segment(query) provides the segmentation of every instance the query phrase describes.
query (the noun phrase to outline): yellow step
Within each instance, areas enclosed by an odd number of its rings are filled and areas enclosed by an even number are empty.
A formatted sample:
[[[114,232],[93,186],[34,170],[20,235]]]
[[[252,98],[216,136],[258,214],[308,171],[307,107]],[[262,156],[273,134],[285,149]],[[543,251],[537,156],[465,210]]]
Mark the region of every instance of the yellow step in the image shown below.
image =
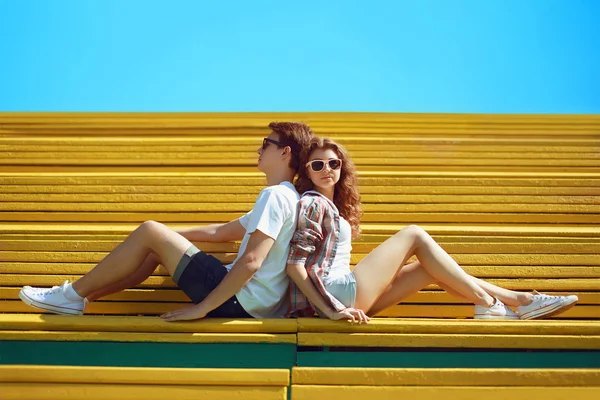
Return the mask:
[[[404,208],[409,205],[419,208],[435,207],[436,203],[441,210],[449,203],[456,204],[468,211],[473,204],[482,207],[505,204],[517,204],[526,211],[534,212],[543,210],[535,206],[540,205],[548,207],[548,213],[553,211],[552,205],[560,205],[572,207],[574,212],[579,212],[579,206],[600,205],[600,196],[589,194],[580,196],[524,195],[502,195],[482,194],[478,195],[466,194],[457,195],[437,194],[423,194],[419,195],[407,194],[361,194],[361,201],[365,210],[370,209],[378,211],[387,209],[391,211]],[[138,203],[175,203],[184,210],[187,205],[200,205],[204,203],[248,203],[252,204],[256,199],[257,193],[220,193],[197,193],[192,196],[186,193],[95,193],[91,194],[79,193],[24,193],[8,194],[0,193],[0,201],[8,203],[17,202],[24,204],[24,209],[37,202],[70,203],[112,203],[117,204]],[[19,210],[18,205],[14,205],[14,210]],[[393,205],[384,205],[391,202]]]
[[[0,174],[27,173],[35,173],[42,169],[48,173],[119,173],[123,174],[150,173],[158,174],[162,173],[179,174],[191,171],[208,174],[226,173],[231,174],[249,174],[256,173],[257,169],[255,164],[233,166],[228,164],[220,165],[141,165],[134,163],[119,165],[106,164],[88,165],[87,163],[79,164],[75,162],[69,164],[59,165],[42,164],[38,165],[28,165],[25,161],[21,164],[9,165],[0,164]],[[479,171],[491,175],[509,174],[514,176],[518,175],[525,176],[535,174],[541,177],[545,174],[554,175],[561,173],[581,176],[596,176],[600,170],[596,163],[590,166],[577,166],[551,165],[547,166],[535,165],[510,165],[500,166],[496,165],[476,166]],[[360,165],[360,174],[408,174],[421,175],[426,174],[439,175],[441,168],[447,173],[460,174],[471,174],[475,166],[471,165],[384,165]]]
[[[67,398],[105,399],[109,398],[128,399],[162,399],[174,396],[179,399],[216,398],[230,398],[237,397],[260,400],[268,399],[283,400],[287,399],[287,387],[289,383],[289,369],[205,369],[183,368],[146,368],[58,366],[0,365],[0,387],[3,399],[44,399]]]
[[[391,387],[381,386],[355,386],[349,387],[343,386],[307,385],[291,385],[292,400],[303,400],[324,399],[363,400],[367,398],[382,400],[396,400],[400,398],[414,398],[422,400],[437,400],[441,398],[467,400],[479,400],[483,398],[487,400],[495,400],[541,398],[548,400],[566,400],[576,398],[580,400],[596,400],[600,394],[600,388],[596,387],[487,387],[472,386],[452,387],[425,387],[395,386]]]
[[[339,333],[406,334],[453,334],[510,335],[532,334],[537,335],[553,335],[596,336],[600,335],[600,321],[564,321],[542,320],[516,321],[499,321],[432,319],[413,319],[373,318],[369,324],[353,325],[344,321],[334,321],[318,318],[298,318],[298,333]]]
[[[470,158],[447,158],[433,155],[425,158],[388,157],[384,158],[374,157],[353,157],[353,161],[358,168],[373,170],[375,166],[380,169],[397,170],[408,168],[429,170],[437,168],[464,170],[480,167],[484,170],[495,171],[522,171],[529,169],[555,171],[580,169],[584,172],[600,172],[599,161],[595,159],[527,158],[518,159],[500,158],[494,160]],[[10,154],[4,154],[0,159],[0,165],[7,166],[34,166],[38,167],[63,165],[68,166],[84,165],[89,166],[128,166],[132,167],[139,166],[182,166],[190,168],[202,167],[208,170],[229,169],[237,167],[241,171],[256,169],[258,156],[239,158],[208,158],[179,155],[175,158],[158,157],[147,159],[138,159],[125,156],[121,158],[109,158],[98,156],[89,158],[84,154],[78,154],[74,157],[63,158],[52,155],[38,158],[32,157],[17,158]]]
[[[388,333],[384,334],[364,333],[302,333],[298,334],[298,346],[377,347],[404,348],[439,348],[512,349],[580,349],[585,350],[600,349],[600,335],[588,335],[584,336],[572,335],[504,334],[400,334]]]
[[[382,317],[405,318],[473,318],[473,305],[449,304],[416,304],[412,303],[393,306],[379,313],[378,316]],[[174,303],[161,300],[157,302],[121,301],[100,301],[91,303],[85,311],[89,314],[124,315],[159,315],[182,307],[190,303]],[[600,305],[579,305],[555,317],[561,319],[600,319]],[[13,313],[39,313],[39,310],[28,306],[19,300],[5,300],[0,303],[0,312]],[[563,286],[562,290],[568,289]]]
[[[17,330],[0,330],[0,340],[9,341],[73,341],[77,342],[84,341],[135,342],[187,343],[259,343],[285,343],[296,344],[297,338],[296,334],[292,333],[279,334],[275,333],[143,333],[129,332],[61,331]]]
[[[270,333],[274,334],[295,333],[297,329],[297,321],[292,319],[240,319],[236,320],[224,319],[206,319],[197,321],[175,322],[166,322],[157,317],[111,316],[71,316],[31,314],[0,314],[0,330],[64,331],[101,332],[127,332],[150,333],[215,333],[219,334],[232,333]]]
[[[218,126],[217,122],[222,122],[227,126],[235,127],[266,123],[275,120],[279,121],[290,120],[307,120],[331,123],[338,122],[348,124],[365,123],[379,123],[383,124],[416,122],[433,123],[465,123],[484,122],[488,123],[567,124],[573,125],[582,124],[600,124],[600,116],[592,114],[571,115],[567,114],[507,114],[407,113],[356,112],[202,112],[54,112],[1,112],[0,120],[3,124],[24,123],[52,123],[58,121],[66,121],[75,123],[80,121],[97,122],[119,121],[126,122],[187,121],[208,126]]]
[[[288,386],[290,381],[289,370],[285,369],[243,369],[221,368],[216,369],[206,368],[161,368],[105,367],[22,365],[0,365],[0,382],[59,383],[95,383],[99,382],[117,384],[143,384],[170,385],[260,386]]]
[[[563,265],[580,266],[600,266],[600,254],[462,254],[450,254],[455,261],[461,265],[515,265],[519,266],[526,265],[555,266]],[[3,251],[3,260],[9,262],[63,262],[86,263],[98,263],[107,255],[108,251],[103,252],[45,251],[30,252],[26,251]],[[231,263],[237,256],[236,252],[227,253],[213,252],[212,254],[224,263]],[[365,257],[367,253],[356,253],[351,255],[350,264],[357,264]]]
[[[432,235],[461,235],[477,237],[484,236],[512,236],[517,239],[524,236],[551,236],[557,238],[597,238],[600,233],[600,227],[593,225],[574,225],[570,226],[560,225],[510,225],[488,224],[459,224],[455,225],[433,224],[424,224],[419,225]],[[0,235],[5,234],[60,234],[64,233],[93,235],[100,234],[115,234],[126,235],[132,232],[140,224],[132,223],[83,223],[79,222],[69,223],[64,222],[30,223],[22,222],[0,222]],[[407,225],[403,224],[370,224],[366,223],[361,225],[362,234],[387,235],[393,235]],[[189,222],[182,222],[168,225],[174,230],[193,227],[199,225]]]
[[[242,153],[246,155],[255,155],[261,139],[253,137],[242,140],[238,138],[226,138],[223,143],[214,142],[213,138],[197,137],[188,137],[185,141],[180,137],[167,138],[147,137],[126,139],[109,137],[102,138],[84,137],[43,138],[26,136],[18,138],[0,137],[0,152],[8,152],[16,156],[23,156],[18,153],[59,153],[64,154],[82,152],[114,154],[118,151],[124,153],[129,153],[136,157],[145,156],[149,153],[166,154],[183,154],[194,155],[201,150],[204,155],[213,156],[227,152],[232,154]],[[459,154],[481,158],[488,156],[494,158],[504,155],[510,157],[517,154],[528,153],[543,157],[556,156],[566,158],[584,155],[595,157],[593,139],[589,141],[592,146],[552,141],[544,144],[527,142],[522,140],[504,141],[495,142],[491,139],[488,141],[463,139],[452,141],[442,138],[431,138],[423,142],[415,140],[409,141],[404,138],[395,138],[381,139],[376,142],[370,141],[366,135],[364,141],[358,141],[353,138],[342,138],[343,144],[352,157],[371,153],[396,155],[400,152],[409,155],[422,153],[429,154],[433,152]]]
[[[592,236],[585,236],[585,230],[580,227],[561,227],[566,231],[571,230],[572,236],[561,236],[559,230],[546,230],[541,227],[533,231],[530,226],[520,231],[518,226],[498,226],[498,230],[494,232],[488,232],[486,226],[457,226],[425,226],[430,233],[440,243],[462,245],[487,243],[492,245],[520,243],[524,245],[549,243],[569,245],[594,243],[600,242],[600,238]],[[127,227],[121,224],[109,225],[97,225],[98,230],[96,232],[80,224],[66,225],[58,222],[53,224],[37,225],[37,230],[26,223],[13,223],[0,225],[6,227],[6,232],[0,232],[0,239],[7,242],[13,240],[19,242],[53,241],[58,243],[68,241],[96,242],[113,241],[119,242],[140,225],[131,225]],[[364,223],[361,227],[361,236],[352,243],[359,246],[380,244],[405,226],[394,227],[389,225],[374,226]],[[169,225],[170,229],[179,230],[198,225],[186,224]],[[221,245],[234,246],[237,242],[227,243],[201,243],[206,246],[217,246]],[[55,231],[55,226],[64,226],[67,230],[60,234]],[[16,234],[17,229],[22,233]],[[433,231],[439,228],[439,232]]]
[[[84,153],[87,160],[96,159],[123,160],[130,159],[151,161],[162,160],[186,160],[190,162],[199,162],[197,154],[202,151],[202,161],[219,162],[224,159],[223,154],[227,154],[229,160],[242,160],[246,162],[254,162],[258,159],[257,149],[261,143],[257,140],[255,146],[250,145],[245,148],[222,146],[175,147],[171,146],[165,147],[140,148],[128,146],[95,147],[73,147],[68,145],[58,146],[39,146],[17,150],[9,149],[3,150],[0,145],[0,158],[21,159],[43,159],[47,160],[80,159]],[[476,151],[456,148],[445,150],[441,148],[408,148],[404,146],[397,146],[373,148],[366,148],[350,145],[348,149],[351,160],[372,159],[376,158],[397,160],[399,155],[404,159],[424,159],[437,158],[445,160],[475,160],[495,164],[504,160],[578,160],[582,159],[593,160],[598,160],[600,156],[593,148],[583,149],[577,152],[563,152],[561,147],[554,148],[552,152],[541,152],[537,149],[525,147],[517,150],[503,152],[493,146]]]
[[[135,288],[125,290],[102,298],[100,301],[138,301],[169,302],[189,302],[190,300],[181,290],[174,288]],[[424,290],[403,300],[401,304],[420,303],[447,304],[472,304],[465,299],[455,297],[442,291],[434,290]],[[578,304],[587,304],[600,305],[600,292],[593,292],[573,291],[569,292],[561,291],[556,292],[551,292],[552,295],[565,295],[570,294],[577,295],[579,299]],[[0,287],[0,299],[17,300],[21,287]]]
[[[599,229],[590,225],[596,225],[600,223],[600,214],[532,213],[523,212],[498,214],[487,212],[436,212],[374,212],[366,213],[361,220],[366,224],[408,225],[416,223],[420,225],[448,223],[457,224],[482,224],[486,225],[497,224],[499,229],[505,224],[569,224],[584,225],[592,231]],[[117,224],[125,222],[138,225],[147,220],[154,220],[169,224],[200,224],[225,223],[241,217],[248,209],[237,212],[214,212],[182,211],[178,210],[173,212],[153,211],[142,212],[102,211],[95,210],[85,211],[13,211],[4,213],[3,218],[4,222],[46,223],[50,222],[61,223],[95,223],[100,222],[104,223]]]
[[[222,194],[251,194],[255,198],[264,187],[260,185],[203,186],[180,185],[166,186],[152,185],[136,186],[132,183],[128,185],[89,185],[85,184],[77,185],[68,185],[57,182],[53,184],[35,185],[30,184],[14,185],[1,185],[0,193],[8,195],[35,196],[42,194],[59,194],[68,195],[72,198],[81,194],[144,195],[178,195],[187,196],[188,200],[191,195]],[[596,187],[583,186],[579,187],[541,187],[537,186],[517,187],[466,186],[453,187],[449,186],[402,186],[394,185],[382,186],[360,186],[360,191],[363,202],[370,198],[377,199],[382,195],[410,195],[414,198],[422,201],[423,197],[438,196],[442,197],[470,195],[470,196],[481,195],[534,196],[541,197],[550,196],[554,197],[559,196],[567,200],[572,196],[592,196],[596,197],[600,195],[600,185]]]
[[[389,308],[378,314],[379,317],[406,318],[473,318],[473,305],[458,305],[454,304],[442,305],[418,304],[401,304]],[[103,315],[158,315],[184,307],[191,303],[145,302],[127,302],[123,301],[115,302],[98,301],[90,303],[86,309],[88,315],[96,314]],[[552,318],[561,319],[600,319],[600,305],[580,305]],[[0,312],[7,313],[39,313],[40,310],[28,306],[20,300],[5,300],[0,302]]]
[[[441,369],[401,368],[340,368],[292,367],[292,385],[363,386],[494,386],[523,386],[527,387],[534,386],[559,387],[600,386],[600,369],[554,369],[538,368],[534,369],[472,368]]]
[[[596,291],[600,290],[600,279],[594,278],[535,279],[523,278],[515,279],[485,279],[491,283],[508,289],[517,290],[530,290],[534,288],[540,291]],[[51,275],[33,274],[29,275],[19,274],[0,274],[2,281],[2,286],[9,286],[20,287],[25,285],[38,286],[47,286],[60,285],[66,280],[73,281],[80,278],[82,275],[66,274],[55,274]],[[153,275],[140,284],[139,288],[174,288],[176,286],[169,276],[161,276]],[[438,285],[429,285],[426,289],[439,289]]]
[[[479,277],[500,278],[549,278],[553,279],[572,278],[600,278],[600,266],[594,266],[590,265],[582,266],[550,266],[538,265],[534,266],[518,265],[511,266],[507,265],[500,265],[496,266],[490,265],[467,265],[463,264],[462,267],[468,274]],[[82,275],[88,272],[96,265],[95,263],[41,262],[0,262],[0,274],[48,275],[57,274]],[[167,269],[160,265],[153,275],[160,276],[164,276],[168,275]],[[355,267],[351,264],[351,268]]]
[[[214,150],[225,148],[235,151],[255,151],[261,143],[262,134],[231,136],[200,134],[193,136],[187,134],[178,136],[169,131],[162,135],[155,133],[147,136],[123,133],[123,136],[115,136],[113,132],[106,135],[69,135],[55,132],[46,136],[33,134],[3,134],[0,129],[0,148],[8,150],[39,149],[51,148],[84,150],[88,147],[102,149],[118,148],[145,149],[184,149],[188,150],[201,147]],[[448,150],[467,149],[474,152],[487,150],[494,148],[501,152],[529,150],[528,151],[544,153],[553,152],[570,153],[580,151],[586,152],[598,145],[595,137],[525,136],[498,135],[487,137],[459,136],[416,136],[348,135],[331,134],[329,137],[341,143],[349,150],[374,150],[387,149],[431,151],[433,149],[443,151]]]
[[[195,182],[218,183],[218,179],[242,183],[247,180],[249,184],[266,184],[264,175],[256,170],[246,172],[217,170],[211,172],[183,169],[182,172],[156,171],[152,169],[137,171],[111,171],[107,170],[91,171],[65,171],[58,173],[45,169],[41,171],[37,169],[33,172],[0,172],[0,177],[7,183],[32,182],[47,182],[58,178],[75,183],[100,181],[105,183],[107,179],[112,183],[120,183],[143,181],[158,184],[164,184],[166,178],[175,183],[180,182]],[[392,182],[401,182],[418,179],[433,180],[450,184],[455,181],[464,184],[470,182],[475,185],[482,180],[496,182],[511,182],[516,185],[528,185],[538,180],[548,186],[578,186],[586,182],[597,182],[600,177],[600,173],[590,172],[573,173],[569,172],[498,171],[453,171],[449,170],[423,171],[415,171],[409,170],[395,171],[383,170],[358,171],[359,181],[371,182],[372,178],[384,182],[379,184],[392,184]]]
[[[490,243],[484,239],[459,243],[437,239],[437,242],[450,254],[508,254],[512,253],[555,254],[597,254],[599,244],[598,241],[562,243],[554,241],[543,242],[543,241],[519,243],[516,239],[511,242]],[[39,240],[6,238],[4,235],[0,235],[0,247],[6,251],[76,251],[80,252],[95,251],[111,251],[126,238],[124,237],[118,240],[112,239],[98,240],[73,237],[68,239],[62,238],[40,238]],[[237,252],[239,248],[239,243],[197,243],[198,247],[207,253],[222,252]],[[378,247],[386,238],[380,241],[358,241],[353,244],[352,249],[355,254],[367,253]]]
[[[239,195],[239,202],[231,203],[216,203],[207,196],[201,201],[190,203],[186,196],[177,196],[180,202],[174,203],[175,198],[171,199],[167,198],[160,203],[160,196],[146,195],[140,195],[144,202],[119,202],[111,203],[77,202],[75,197],[69,195],[69,202],[33,202],[27,199],[18,200],[0,203],[0,211],[11,212],[35,212],[39,211],[50,212],[136,212],[140,213],[189,212],[204,213],[227,212],[234,212],[245,213],[253,208],[255,196],[249,195]],[[477,202],[470,204],[456,204],[457,199],[453,199],[453,203],[437,204],[407,204],[399,203],[393,204],[367,203],[362,205],[366,216],[383,213],[513,213],[532,214],[536,213],[545,214],[589,214],[588,221],[599,222],[597,214],[600,214],[600,202],[592,199],[590,204],[541,204],[489,203]],[[81,195],[86,199],[93,200],[94,195]],[[220,195],[209,195],[213,199],[221,197]],[[158,201],[153,201],[152,197],[159,197]],[[493,216],[500,221],[502,216]],[[234,195],[222,195],[227,198]],[[42,199],[45,195],[38,195]],[[52,197],[60,195],[46,195]]]

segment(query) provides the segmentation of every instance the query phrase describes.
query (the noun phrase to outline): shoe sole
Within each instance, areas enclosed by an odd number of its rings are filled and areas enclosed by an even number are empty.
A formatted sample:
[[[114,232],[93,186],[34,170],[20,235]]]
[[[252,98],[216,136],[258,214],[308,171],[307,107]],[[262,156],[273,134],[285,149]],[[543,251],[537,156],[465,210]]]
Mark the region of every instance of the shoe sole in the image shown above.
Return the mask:
[[[497,316],[491,315],[475,315],[474,318],[476,320],[518,320],[521,318],[517,317]]]
[[[83,310],[79,311],[79,310],[63,307],[59,307],[39,302],[29,297],[21,290],[19,293],[19,298],[26,304],[32,307],[51,312],[56,314],[65,315],[83,315]]]
[[[570,309],[575,306],[578,301],[578,299],[566,304],[561,304],[557,306],[547,307],[521,315],[520,319],[523,320],[539,319],[544,317],[547,318],[560,314]]]

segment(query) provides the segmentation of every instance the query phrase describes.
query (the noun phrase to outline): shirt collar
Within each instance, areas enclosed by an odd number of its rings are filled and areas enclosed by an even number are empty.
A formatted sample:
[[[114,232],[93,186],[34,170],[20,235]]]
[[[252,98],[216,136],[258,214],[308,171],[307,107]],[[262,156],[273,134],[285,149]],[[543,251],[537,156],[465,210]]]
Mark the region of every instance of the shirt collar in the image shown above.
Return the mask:
[[[333,202],[325,196],[319,192],[314,190],[310,190],[303,193],[302,196],[309,194],[313,195],[312,194],[320,196],[324,199],[333,207],[335,211],[339,214],[339,212],[337,208]]]
[[[284,181],[279,184],[287,187],[295,191],[296,191],[296,190],[295,186],[290,182],[288,181]]]

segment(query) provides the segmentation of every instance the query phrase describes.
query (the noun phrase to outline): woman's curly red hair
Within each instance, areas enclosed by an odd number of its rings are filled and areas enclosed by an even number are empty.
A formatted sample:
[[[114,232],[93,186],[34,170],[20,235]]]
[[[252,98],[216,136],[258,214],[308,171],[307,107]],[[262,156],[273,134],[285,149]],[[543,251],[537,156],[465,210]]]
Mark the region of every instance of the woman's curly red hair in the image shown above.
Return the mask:
[[[362,215],[362,209],[360,197],[358,189],[358,180],[355,166],[344,147],[340,145],[328,138],[315,137],[311,141],[308,148],[301,153],[301,161],[297,179],[295,185],[297,191],[301,194],[309,190],[314,190],[314,185],[308,175],[308,171],[306,165],[312,152],[317,149],[332,149],[342,161],[342,165],[339,180],[335,186],[334,202],[341,216],[348,221],[352,229],[352,238],[358,238],[360,234],[360,219]]]

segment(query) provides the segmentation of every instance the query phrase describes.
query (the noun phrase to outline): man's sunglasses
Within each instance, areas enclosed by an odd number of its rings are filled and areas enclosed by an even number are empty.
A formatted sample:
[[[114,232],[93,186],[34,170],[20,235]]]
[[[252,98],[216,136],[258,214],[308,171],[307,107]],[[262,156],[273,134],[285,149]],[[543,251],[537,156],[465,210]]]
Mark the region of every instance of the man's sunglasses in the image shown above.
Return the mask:
[[[315,160],[311,161],[306,164],[307,168],[309,165],[311,169],[315,172],[319,172],[323,170],[325,166],[326,162],[331,170],[336,170],[340,169],[342,164],[342,160],[338,159],[332,159],[327,161],[321,160]]]
[[[283,147],[287,146],[278,141],[268,138],[264,138],[263,140],[262,147],[263,152],[268,147],[269,143],[272,143],[278,146],[279,147]]]

